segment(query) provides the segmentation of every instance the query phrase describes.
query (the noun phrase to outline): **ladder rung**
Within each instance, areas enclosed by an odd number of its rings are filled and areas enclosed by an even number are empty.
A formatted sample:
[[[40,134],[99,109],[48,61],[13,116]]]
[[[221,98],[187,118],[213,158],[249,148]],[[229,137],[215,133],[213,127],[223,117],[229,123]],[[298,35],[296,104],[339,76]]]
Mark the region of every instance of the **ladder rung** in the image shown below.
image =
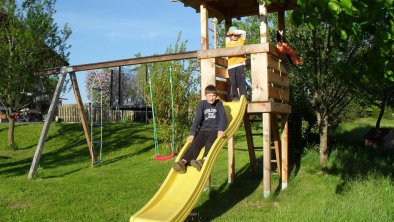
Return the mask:
[[[255,145],[254,149],[263,149],[263,147],[256,147]]]
[[[101,91],[103,89],[99,87],[94,87],[91,89]]]
[[[103,107],[99,106],[94,106],[91,108],[96,109],[101,109]]]
[[[271,160],[272,163],[276,163],[278,161],[276,160]]]
[[[97,141],[93,141],[92,144],[101,144],[103,142]]]
[[[100,126],[101,128],[102,124],[96,123],[91,124],[96,127],[96,126]]]
[[[262,136],[264,134],[260,133],[255,133],[250,135],[254,136]]]

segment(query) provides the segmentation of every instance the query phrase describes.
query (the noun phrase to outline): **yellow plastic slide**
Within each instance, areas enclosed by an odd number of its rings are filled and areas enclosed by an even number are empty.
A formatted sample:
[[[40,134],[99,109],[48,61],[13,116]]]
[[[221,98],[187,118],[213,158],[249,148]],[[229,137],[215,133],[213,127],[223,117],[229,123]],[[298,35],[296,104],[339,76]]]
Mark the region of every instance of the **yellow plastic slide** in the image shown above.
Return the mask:
[[[243,119],[244,113],[246,109],[246,99],[243,95],[239,102],[224,102],[224,106],[228,121],[228,126],[225,131],[226,137],[216,139],[208,155],[200,172],[199,172],[193,167],[188,166],[185,174],[180,174],[171,169],[169,174],[158,191],[147,204],[130,218],[130,222],[176,221],[177,222],[184,221],[192,210],[206,184],[215,160],[224,144],[226,144],[227,140],[233,136]],[[188,141],[178,155],[176,161],[179,161],[190,144]]]

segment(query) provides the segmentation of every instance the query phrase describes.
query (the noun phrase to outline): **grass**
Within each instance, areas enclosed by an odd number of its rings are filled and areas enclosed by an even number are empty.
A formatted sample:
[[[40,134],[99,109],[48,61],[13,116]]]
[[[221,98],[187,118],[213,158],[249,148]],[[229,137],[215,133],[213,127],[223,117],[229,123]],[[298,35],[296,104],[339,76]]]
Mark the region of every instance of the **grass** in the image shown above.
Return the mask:
[[[16,129],[17,149],[6,148],[6,125],[0,125],[0,221],[128,221],[129,217],[147,203],[163,182],[173,161],[153,161],[154,149],[151,126],[140,124],[117,124],[105,126],[103,162],[94,168],[90,167],[90,159],[81,125],[75,124],[52,124],[37,174],[34,180],[27,180],[27,175],[37,143],[42,124],[18,125]],[[249,159],[243,130],[240,128],[236,141],[236,175],[234,184],[227,184],[227,151],[225,147],[217,159],[213,170],[210,191],[204,192],[193,212],[198,215],[187,221],[377,221],[394,221],[393,152],[381,153],[377,151],[365,150],[361,145],[361,136],[375,123],[367,120],[342,125],[335,137],[338,144],[332,150],[327,170],[324,174],[319,169],[318,152],[311,148],[302,155],[301,167],[297,173],[291,172],[288,190],[280,191],[278,176],[272,176],[272,196],[268,199],[263,199],[262,175],[253,176],[248,163]],[[394,126],[387,120],[384,126]],[[255,153],[261,159],[261,149]]]

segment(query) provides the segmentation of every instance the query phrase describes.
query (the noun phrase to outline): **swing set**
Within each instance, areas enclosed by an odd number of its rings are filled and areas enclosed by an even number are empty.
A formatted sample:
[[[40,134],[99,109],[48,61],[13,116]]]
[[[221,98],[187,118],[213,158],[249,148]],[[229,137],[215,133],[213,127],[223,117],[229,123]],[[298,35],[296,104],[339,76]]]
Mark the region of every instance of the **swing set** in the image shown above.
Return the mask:
[[[162,149],[159,148],[158,140],[159,142],[158,135],[158,131],[156,121],[153,90],[151,76],[148,69],[148,66],[146,66],[146,75],[148,80],[150,96],[151,99],[152,113],[153,124],[154,138],[155,154],[154,159],[156,160],[163,161],[168,160],[174,157],[175,157],[176,153],[175,146],[175,123],[174,102],[173,88],[172,73],[172,66],[170,62],[169,71],[170,92],[171,100],[171,117],[172,122],[171,127],[171,154],[166,156],[161,154],[162,150]]]

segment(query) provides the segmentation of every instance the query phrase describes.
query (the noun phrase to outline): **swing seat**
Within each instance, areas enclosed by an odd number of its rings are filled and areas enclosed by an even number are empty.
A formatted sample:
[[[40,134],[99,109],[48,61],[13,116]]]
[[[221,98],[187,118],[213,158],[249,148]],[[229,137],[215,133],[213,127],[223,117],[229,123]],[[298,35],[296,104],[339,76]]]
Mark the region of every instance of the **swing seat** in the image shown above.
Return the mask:
[[[172,154],[167,156],[157,155],[153,158],[156,160],[163,161],[168,160],[176,156],[175,155],[174,153]]]

